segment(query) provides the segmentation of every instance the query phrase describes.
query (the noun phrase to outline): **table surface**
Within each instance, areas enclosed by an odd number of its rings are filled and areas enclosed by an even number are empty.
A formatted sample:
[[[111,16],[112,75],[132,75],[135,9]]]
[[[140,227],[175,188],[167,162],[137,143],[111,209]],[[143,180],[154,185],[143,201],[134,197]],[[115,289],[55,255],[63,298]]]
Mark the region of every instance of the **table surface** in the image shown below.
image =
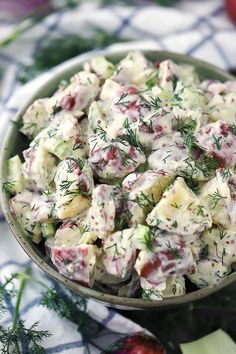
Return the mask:
[[[168,354],[180,354],[179,343],[190,342],[210,333],[220,328],[224,329],[236,342],[236,282],[230,286],[206,298],[199,301],[164,310],[132,311],[119,311],[122,315],[131,319],[146,328],[159,337],[166,348]]]

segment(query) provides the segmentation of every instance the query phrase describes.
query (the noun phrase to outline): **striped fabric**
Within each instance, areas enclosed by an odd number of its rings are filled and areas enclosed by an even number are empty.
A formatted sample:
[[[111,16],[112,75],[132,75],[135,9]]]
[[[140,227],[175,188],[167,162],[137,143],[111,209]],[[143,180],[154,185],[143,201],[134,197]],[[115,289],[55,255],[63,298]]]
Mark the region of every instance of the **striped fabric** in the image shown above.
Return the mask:
[[[57,71],[74,63],[75,58],[47,72],[36,79],[21,87],[17,81],[16,77],[22,63],[30,63],[30,58],[41,46],[46,38],[55,36],[58,34],[71,32],[80,33],[87,30],[87,24],[93,24],[121,37],[133,39],[132,48],[147,49],[160,49],[174,51],[191,55],[208,61],[226,69],[235,67],[236,51],[236,33],[235,28],[226,17],[221,0],[187,0],[179,2],[177,8],[166,8],[151,4],[147,6],[100,6],[92,2],[88,2],[75,9],[51,15],[8,47],[0,52],[0,68],[3,74],[0,89],[0,142],[4,136],[9,121],[13,119],[15,113],[24,102],[26,97],[30,95],[46,80]],[[37,285],[27,287],[24,297],[20,315],[28,326],[37,320],[40,324],[38,328],[51,331],[53,336],[44,341],[43,345],[46,349],[46,353],[61,353],[76,354],[85,353],[85,346],[81,336],[77,331],[74,324],[60,318],[54,313],[39,305],[42,289]],[[92,354],[99,353],[102,348],[115,339],[116,335],[111,335],[110,330],[116,332],[125,334],[140,331],[140,327],[106,307],[89,300],[87,304],[89,313],[92,317],[101,323],[101,333],[96,339],[91,339],[90,348]],[[4,277],[14,272],[22,271],[32,263],[14,239],[2,216],[0,222],[0,282],[4,282]],[[14,308],[14,303],[8,301],[8,311],[2,321],[4,325],[10,325]],[[0,40],[12,31],[12,25],[5,22],[0,24]],[[49,279],[33,265],[35,276],[50,284],[53,281]],[[110,50],[125,48],[128,44],[121,44],[110,47]],[[62,296],[68,297],[67,293],[62,289]]]

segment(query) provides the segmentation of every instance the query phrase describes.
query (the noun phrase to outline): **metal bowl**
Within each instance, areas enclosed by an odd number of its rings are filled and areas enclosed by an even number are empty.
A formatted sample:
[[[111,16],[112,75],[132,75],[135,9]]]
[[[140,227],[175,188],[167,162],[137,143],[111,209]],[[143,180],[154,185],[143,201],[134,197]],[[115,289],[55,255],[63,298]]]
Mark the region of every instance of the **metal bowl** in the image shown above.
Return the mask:
[[[160,309],[194,301],[205,297],[219,290],[232,283],[236,280],[236,272],[232,273],[215,286],[195,290],[184,295],[165,299],[161,301],[157,301],[145,300],[137,298],[128,298],[111,295],[86,287],[61,275],[46,255],[43,247],[35,244],[28,238],[24,234],[19,224],[15,218],[11,213],[9,207],[9,198],[5,192],[1,190],[1,198],[3,211],[7,221],[16,239],[27,254],[40,268],[50,276],[55,279],[74,292],[84,296],[101,302],[108,306],[121,309]],[[117,62],[131,50],[127,46],[127,49],[122,51],[109,49],[98,52],[94,52],[84,55],[72,60],[70,67],[63,68],[55,73],[55,75],[39,88],[36,93],[26,100],[24,107],[18,112],[15,119],[18,120],[24,113],[30,104],[38,98],[46,97],[52,94],[56,89],[60,81],[70,77],[82,68],[83,63],[89,59],[98,55],[104,55],[112,61]],[[149,58],[155,61],[161,61],[169,58],[177,63],[186,63],[194,66],[201,79],[213,79],[223,81],[236,79],[232,75],[221,69],[204,61],[183,55],[170,52],[147,50],[143,50],[144,54]],[[4,141],[1,153],[0,170],[0,177],[1,185],[6,178],[7,168],[7,160],[15,154],[21,152],[23,148],[26,148],[28,141],[22,134],[18,132],[16,126],[12,124],[8,131]]]

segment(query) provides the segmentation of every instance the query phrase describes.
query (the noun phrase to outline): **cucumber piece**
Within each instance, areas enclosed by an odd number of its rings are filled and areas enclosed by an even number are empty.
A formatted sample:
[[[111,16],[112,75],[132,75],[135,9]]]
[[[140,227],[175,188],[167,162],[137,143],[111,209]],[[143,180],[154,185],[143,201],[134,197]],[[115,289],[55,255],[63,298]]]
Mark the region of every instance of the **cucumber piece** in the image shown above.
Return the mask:
[[[41,229],[42,233],[45,238],[53,237],[55,235],[56,229],[54,224],[50,223],[45,223],[41,224]]]
[[[219,330],[215,331],[208,335],[203,337],[198,340],[188,343],[184,344],[180,344],[180,349],[181,347],[182,354],[221,354],[225,353],[230,354],[236,354],[236,345],[235,343],[228,334],[221,329],[217,329]]]
[[[98,57],[96,57],[91,60],[91,66],[93,71],[100,77],[104,79],[106,79],[110,77],[113,73],[115,69],[115,66],[109,61],[104,57],[100,56]]]
[[[88,124],[89,132],[93,133],[100,132],[102,135],[103,130],[107,129],[106,128],[106,123],[100,107],[98,103],[95,100],[90,106],[88,115],[88,119],[89,125]]]
[[[58,143],[55,143],[53,148],[52,148],[50,152],[52,153],[60,159],[62,160],[63,159],[67,156],[70,156],[71,154],[71,149],[68,142],[67,143],[61,140],[58,140]]]
[[[24,178],[22,172],[22,164],[20,159],[18,155],[16,155],[14,156],[8,160],[8,175],[7,179],[8,180],[3,183],[3,189],[8,193],[14,195],[14,194],[22,192],[24,188]]]
[[[141,250],[146,250],[151,246],[150,231],[149,227],[144,225],[138,224],[136,228],[134,230],[133,239],[135,243],[137,248]]]

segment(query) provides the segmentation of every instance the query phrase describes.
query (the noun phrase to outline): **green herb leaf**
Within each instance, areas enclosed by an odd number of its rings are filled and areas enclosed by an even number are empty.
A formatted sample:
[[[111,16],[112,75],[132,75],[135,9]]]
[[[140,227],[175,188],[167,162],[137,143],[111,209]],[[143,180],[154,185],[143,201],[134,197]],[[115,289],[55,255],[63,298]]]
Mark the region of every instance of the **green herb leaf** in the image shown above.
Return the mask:
[[[218,187],[215,192],[211,194],[207,194],[211,197],[210,205],[211,209],[215,209],[220,202],[225,199],[227,199],[227,197],[226,196],[222,196],[220,193]]]

